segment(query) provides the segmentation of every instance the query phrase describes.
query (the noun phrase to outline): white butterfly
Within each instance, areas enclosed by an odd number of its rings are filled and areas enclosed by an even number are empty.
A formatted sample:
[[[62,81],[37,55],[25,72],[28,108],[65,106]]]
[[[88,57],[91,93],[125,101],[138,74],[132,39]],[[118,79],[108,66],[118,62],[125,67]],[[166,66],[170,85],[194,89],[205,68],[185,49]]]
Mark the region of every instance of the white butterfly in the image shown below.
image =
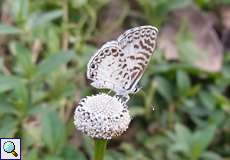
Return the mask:
[[[91,84],[93,87],[102,89],[103,88],[109,89],[113,90],[116,94],[127,98],[129,93],[135,93],[138,88],[136,87],[146,68],[155,49],[156,45],[156,40],[158,31],[156,27],[150,26],[140,26],[128,30],[119,36],[117,40],[108,42],[103,45],[91,58],[87,66],[87,78],[93,81]]]

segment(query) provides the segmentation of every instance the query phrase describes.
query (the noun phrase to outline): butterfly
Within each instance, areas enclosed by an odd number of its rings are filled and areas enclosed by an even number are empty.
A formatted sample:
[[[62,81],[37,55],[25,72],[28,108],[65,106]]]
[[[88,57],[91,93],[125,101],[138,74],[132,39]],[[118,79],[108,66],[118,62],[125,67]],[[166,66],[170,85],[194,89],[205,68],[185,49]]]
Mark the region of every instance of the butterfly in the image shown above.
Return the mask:
[[[155,49],[156,45],[156,40],[158,32],[157,28],[147,25],[133,28],[126,31],[122,34],[115,40],[105,43],[91,58],[88,63],[87,68],[87,78],[92,81],[91,85],[96,88],[101,89],[109,89],[113,91],[118,95],[125,97],[128,97],[128,94],[137,92],[138,90],[137,85],[143,74],[146,68]]]

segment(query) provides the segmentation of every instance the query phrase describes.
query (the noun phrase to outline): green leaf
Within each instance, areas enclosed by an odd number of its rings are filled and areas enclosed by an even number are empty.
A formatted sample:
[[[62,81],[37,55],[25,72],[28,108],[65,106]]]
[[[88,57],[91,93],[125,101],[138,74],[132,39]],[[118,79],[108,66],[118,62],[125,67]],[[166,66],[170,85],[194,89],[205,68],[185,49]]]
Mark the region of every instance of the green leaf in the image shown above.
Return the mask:
[[[220,0],[215,2],[218,4],[221,5],[230,5],[230,1],[228,0]]]
[[[19,43],[14,43],[14,42],[10,44],[10,48],[11,52],[15,55],[17,61],[17,65],[18,63],[19,67],[17,67],[17,69],[18,70],[20,66],[20,68],[24,74],[28,77],[32,76],[35,70],[35,67],[32,61],[32,59],[30,51],[21,44]]]
[[[8,25],[4,24],[0,24],[0,35],[12,34],[16,34],[21,33],[21,30],[20,29],[13,26]]]
[[[206,107],[207,107],[207,109],[211,110],[211,111],[215,109],[216,104],[216,100],[215,97],[211,94],[212,93],[204,90],[200,92],[199,93],[199,98],[202,104]]]
[[[71,0],[73,1],[69,1],[71,2],[71,6],[75,8],[80,8],[84,6],[85,5],[87,5],[88,1],[89,0]]]
[[[170,150],[173,152],[181,152],[186,155],[188,155],[190,151],[190,143],[191,135],[192,135],[189,129],[188,129],[184,126],[180,124],[176,124],[175,127],[175,133],[173,134],[169,134],[170,138],[174,141],[174,143],[171,147]]]
[[[29,12],[29,4],[28,0],[19,0],[15,1],[12,1],[11,7],[12,7],[11,9],[13,16],[15,20],[15,21],[19,22],[23,22],[28,18]]]
[[[204,58],[205,58],[203,53],[202,52],[204,51],[202,51],[198,48],[196,43],[195,42],[194,35],[187,29],[189,28],[187,22],[185,21],[181,24],[179,32],[177,35],[176,40],[176,44],[179,52],[180,60],[184,62],[188,63],[192,65],[196,65],[196,63],[199,59]]]
[[[112,150],[108,150],[106,153],[105,158],[103,159],[108,160],[121,160],[126,159],[123,154],[117,151]]]
[[[39,160],[38,154],[38,150],[34,149],[33,149],[29,151],[23,158],[26,160]]]
[[[0,125],[0,136],[1,138],[5,137],[9,138],[13,138],[15,133],[17,132],[18,128],[17,126],[19,121],[17,120],[19,119],[14,118],[11,116],[3,116],[5,117],[1,118]]]
[[[192,1],[190,0],[173,0],[169,2],[168,0],[167,3],[171,5],[168,6],[168,11],[172,11],[178,9],[183,8],[192,4]]]
[[[171,11],[181,8],[185,7],[191,4],[191,0],[170,0],[172,1],[158,0],[153,1],[147,0],[138,0],[139,3],[149,21],[153,24],[159,26],[164,22],[167,17],[167,14]]]
[[[62,121],[58,116],[58,113],[55,111],[46,109],[48,110],[44,113],[43,112],[42,125],[42,138],[45,144],[52,153],[59,153],[62,149],[66,140],[66,136],[64,123]]]
[[[73,146],[68,144],[63,150],[62,157],[66,160],[72,160],[78,158],[80,160],[86,160],[86,158],[83,153],[78,150],[75,150],[77,149]]]
[[[67,63],[72,59],[73,59],[74,55],[75,54],[71,51],[67,51],[69,52],[60,52],[56,54],[52,54],[47,57],[43,62],[42,60],[42,63],[38,65],[37,76],[46,76],[53,72],[54,70],[58,70],[60,66]]]
[[[62,16],[63,13],[62,10],[52,10],[52,11],[44,13],[38,14],[32,16],[27,23],[28,27],[31,28],[37,27],[43,25],[45,25],[54,20]]]
[[[28,106],[31,105],[30,102],[31,99],[29,98],[31,98],[29,94],[28,87],[27,89],[26,85],[22,84],[18,85],[17,86],[13,91],[13,95],[12,93],[14,100],[14,105],[16,105],[18,109],[18,111],[19,109],[21,113],[25,113],[27,112],[27,108],[32,106]]]
[[[197,47],[194,42],[188,41],[189,40],[181,42],[180,42],[177,44],[179,52],[180,59],[185,62],[191,64],[193,64],[198,61],[201,57],[201,55],[203,55],[199,49]]]
[[[202,130],[200,130],[194,133],[193,137],[192,138],[192,148],[191,153],[192,151],[191,157],[192,155],[193,159],[197,159],[201,157],[202,152],[207,148],[213,139],[215,134],[216,126],[212,125]]]
[[[185,72],[180,70],[176,72],[178,73],[176,74],[177,78],[176,81],[177,79],[177,87],[179,91],[179,92],[183,97],[183,93],[184,95],[186,91],[188,91],[191,85],[191,84],[188,74]]]
[[[43,36],[42,38],[47,47],[47,51],[51,53],[55,53],[59,51],[60,49],[62,39],[60,39],[60,27],[49,26],[47,29],[46,28],[43,34],[44,38]]]
[[[155,80],[157,83],[156,87],[158,92],[162,95],[160,96],[163,96],[168,102],[172,102],[173,93],[172,90],[173,90],[171,85],[169,81],[166,79],[162,77],[158,76],[155,78]]]
[[[45,158],[45,160],[65,160],[55,155],[47,155]]]
[[[0,101],[0,114],[17,114],[17,111],[14,107],[7,103],[2,101]]]
[[[207,151],[203,153],[202,156],[202,160],[224,160],[221,156],[214,152],[208,151]]]
[[[176,141],[186,142],[191,137],[191,133],[189,129],[184,126],[180,124],[176,124],[175,126],[175,130],[177,137]]]
[[[93,153],[94,149],[93,146],[93,142],[91,138],[85,135],[83,137],[83,146],[86,152],[90,157],[91,160],[93,157]]]
[[[131,117],[143,116],[145,113],[145,108],[142,106],[132,106],[130,109],[130,114],[133,116]]]
[[[4,73],[5,66],[4,61],[4,57],[0,57],[0,72],[2,73],[3,72]]]
[[[22,82],[20,78],[15,76],[9,76],[1,75],[0,73],[0,93],[11,90],[15,88],[22,83]]]

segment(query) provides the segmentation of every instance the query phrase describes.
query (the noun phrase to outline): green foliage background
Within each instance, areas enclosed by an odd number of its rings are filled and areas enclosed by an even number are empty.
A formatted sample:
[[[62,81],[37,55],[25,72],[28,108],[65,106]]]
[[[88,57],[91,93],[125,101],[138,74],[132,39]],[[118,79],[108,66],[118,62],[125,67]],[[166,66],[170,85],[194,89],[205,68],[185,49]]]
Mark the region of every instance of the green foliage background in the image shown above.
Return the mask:
[[[80,134],[75,129],[73,123],[74,104],[87,95],[98,92],[88,85],[85,78],[86,65],[90,57],[100,45],[96,45],[91,41],[96,34],[105,37],[107,33],[100,28],[99,18],[103,10],[112,1],[105,0],[1,0],[0,5],[10,6],[6,11],[9,15],[9,21],[12,21],[11,25],[3,22],[0,23],[0,77],[0,137],[22,137],[23,149],[23,160],[36,160],[40,159],[49,160],[87,160],[92,156],[93,144],[90,138]],[[230,160],[230,101],[229,97],[230,77],[230,53],[224,54],[224,63],[221,71],[214,73],[209,73],[190,65],[187,61],[173,62],[166,61],[161,50],[158,49],[154,55],[148,68],[141,81],[142,91],[132,97],[129,103],[130,109],[133,116],[133,120],[129,130],[124,136],[114,139],[109,145],[109,150],[106,156],[105,160],[197,160]],[[129,28],[135,25],[140,25],[142,21],[157,26],[160,30],[170,12],[182,8],[193,3],[203,10],[215,10],[218,5],[230,5],[228,0],[199,0],[195,1],[187,0],[158,0],[154,1],[148,0],[139,0],[137,1],[124,1],[125,10],[122,17],[117,17],[116,26],[122,28]],[[184,56],[192,54],[190,47],[185,45],[185,39],[180,38],[178,46],[188,52]],[[132,20],[127,24],[127,18],[137,16],[140,20]],[[132,10],[131,2],[139,6],[138,10]],[[156,111],[152,111],[154,105]]]

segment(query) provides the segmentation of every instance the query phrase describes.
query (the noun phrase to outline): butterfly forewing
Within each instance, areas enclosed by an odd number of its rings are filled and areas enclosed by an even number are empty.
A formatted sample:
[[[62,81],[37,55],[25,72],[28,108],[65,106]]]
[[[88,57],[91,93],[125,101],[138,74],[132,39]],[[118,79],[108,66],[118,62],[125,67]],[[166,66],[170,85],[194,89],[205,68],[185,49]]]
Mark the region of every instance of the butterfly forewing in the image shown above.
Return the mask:
[[[140,27],[136,27],[127,31],[120,36],[117,40],[119,45],[125,54],[127,61],[128,67],[128,71],[130,74],[130,80],[128,84],[124,87],[128,90],[133,90],[143,74],[145,70],[154,51],[156,46],[156,39],[158,31],[155,27],[149,26],[142,26]]]
[[[126,95],[130,93],[134,92],[136,85],[140,79],[152,55],[156,45],[155,39],[156,41],[157,32],[158,32],[156,28],[151,26],[141,26],[129,30],[124,33],[115,41],[108,42],[102,46],[102,48],[96,52],[89,62],[87,72],[87,77],[93,81],[92,85],[97,88],[105,88],[110,89],[114,91],[120,95]]]

